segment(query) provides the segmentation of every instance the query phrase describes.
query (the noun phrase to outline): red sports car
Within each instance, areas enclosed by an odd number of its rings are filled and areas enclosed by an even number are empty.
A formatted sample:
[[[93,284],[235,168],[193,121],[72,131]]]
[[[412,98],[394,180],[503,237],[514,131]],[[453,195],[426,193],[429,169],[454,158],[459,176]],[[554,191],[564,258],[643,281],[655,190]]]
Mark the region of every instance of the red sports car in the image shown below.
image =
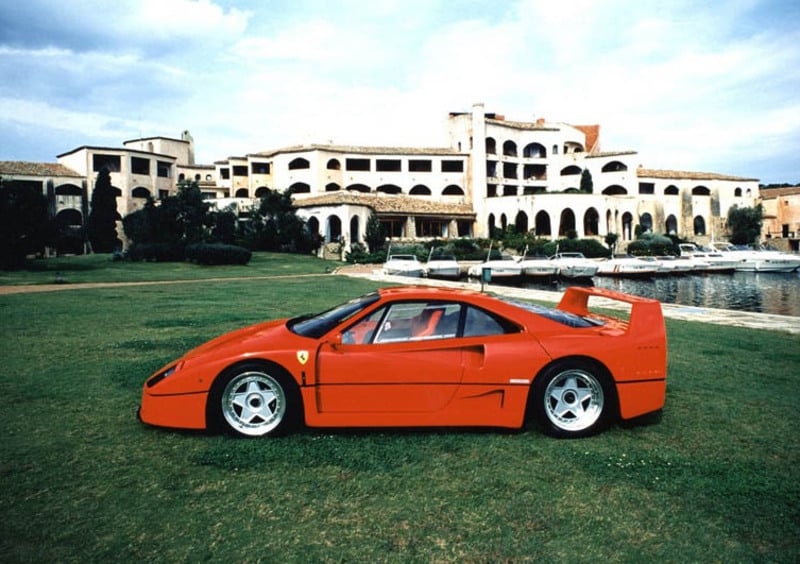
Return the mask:
[[[569,288],[556,308],[510,301],[471,291],[421,287],[385,288],[352,300],[320,314],[268,322],[231,332],[196,348],[152,375],[145,383],[139,415],[143,422],[159,426],[194,429],[221,429],[238,435],[259,436],[283,434],[303,424],[309,427],[410,427],[457,426],[521,428],[529,418],[538,421],[546,433],[562,438],[594,434],[616,419],[629,419],[662,409],[665,400],[667,343],[661,307],[657,301],[595,288]],[[623,306],[620,316],[594,312],[596,297],[602,306]]]

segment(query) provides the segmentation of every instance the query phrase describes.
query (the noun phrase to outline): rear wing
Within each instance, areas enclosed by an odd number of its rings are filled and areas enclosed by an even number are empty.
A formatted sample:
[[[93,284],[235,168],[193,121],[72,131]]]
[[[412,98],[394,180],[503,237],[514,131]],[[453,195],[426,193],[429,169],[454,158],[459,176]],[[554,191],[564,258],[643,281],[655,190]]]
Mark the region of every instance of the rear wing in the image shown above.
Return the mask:
[[[664,320],[660,302],[656,300],[595,287],[568,287],[556,308],[580,316],[601,319],[608,322],[615,328],[635,334],[657,330],[664,331]],[[626,315],[612,317],[596,312],[593,308],[597,307],[623,311]],[[598,298],[592,301],[592,310],[589,306],[589,298]]]

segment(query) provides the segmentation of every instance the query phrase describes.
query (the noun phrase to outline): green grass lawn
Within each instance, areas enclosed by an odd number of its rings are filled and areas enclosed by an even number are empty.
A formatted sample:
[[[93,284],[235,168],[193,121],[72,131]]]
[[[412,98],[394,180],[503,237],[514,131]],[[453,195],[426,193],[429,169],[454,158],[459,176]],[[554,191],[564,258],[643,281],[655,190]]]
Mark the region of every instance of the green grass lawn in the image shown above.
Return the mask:
[[[181,263],[164,263],[112,261],[110,254],[103,254],[34,260],[29,262],[28,269],[12,271],[0,271],[0,285],[38,284],[53,284],[59,275],[64,283],[105,282],[134,282],[249,277],[325,273],[327,269],[335,268],[339,263],[328,262],[309,255],[291,255],[276,253],[256,252],[247,266],[234,265],[228,266],[202,266],[187,262]]]
[[[796,409],[800,338],[782,333],[669,321],[669,377],[667,403],[661,422],[649,426],[616,427],[592,439],[559,442],[533,430],[518,433],[447,431],[350,432],[306,431],[279,439],[243,440],[145,427],[134,418],[142,383],[151,372],[189,348],[217,334],[259,320],[318,310],[376,287],[373,282],[330,276],[218,281],[200,284],[106,288],[1,296],[2,340],[0,473],[2,477],[0,561],[249,561],[479,561],[644,561],[797,562],[800,558],[800,428]],[[263,272],[283,273],[279,256],[267,255]],[[326,263],[311,259],[305,272],[324,272]],[[286,269],[301,274],[302,260],[288,257]],[[166,276],[177,276],[185,266],[164,266]],[[127,264],[108,264],[122,276]],[[112,277],[97,267],[95,277]]]

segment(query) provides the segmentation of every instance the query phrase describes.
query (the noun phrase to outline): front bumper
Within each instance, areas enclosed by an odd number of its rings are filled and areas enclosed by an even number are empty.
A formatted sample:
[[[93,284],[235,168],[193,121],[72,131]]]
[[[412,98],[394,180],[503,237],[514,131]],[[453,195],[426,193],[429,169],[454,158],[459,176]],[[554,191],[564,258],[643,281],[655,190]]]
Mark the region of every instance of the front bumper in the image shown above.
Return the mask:
[[[138,419],[144,423],[156,426],[187,429],[203,429],[207,428],[206,415],[206,407],[208,396],[207,392],[167,395],[152,395],[145,392],[142,397],[142,403],[137,412]]]

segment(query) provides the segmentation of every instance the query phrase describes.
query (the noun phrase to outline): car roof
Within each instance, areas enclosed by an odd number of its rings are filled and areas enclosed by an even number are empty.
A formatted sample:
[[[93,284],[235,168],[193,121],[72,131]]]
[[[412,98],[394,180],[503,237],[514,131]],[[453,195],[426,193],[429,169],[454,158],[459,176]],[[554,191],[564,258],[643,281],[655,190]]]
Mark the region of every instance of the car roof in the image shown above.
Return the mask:
[[[450,288],[445,288],[417,285],[407,285],[409,286],[388,287],[380,288],[378,291],[381,296],[387,298],[414,299],[434,299],[449,300],[458,299],[476,302],[484,301],[489,302],[496,303],[497,299],[486,294],[470,290]]]

